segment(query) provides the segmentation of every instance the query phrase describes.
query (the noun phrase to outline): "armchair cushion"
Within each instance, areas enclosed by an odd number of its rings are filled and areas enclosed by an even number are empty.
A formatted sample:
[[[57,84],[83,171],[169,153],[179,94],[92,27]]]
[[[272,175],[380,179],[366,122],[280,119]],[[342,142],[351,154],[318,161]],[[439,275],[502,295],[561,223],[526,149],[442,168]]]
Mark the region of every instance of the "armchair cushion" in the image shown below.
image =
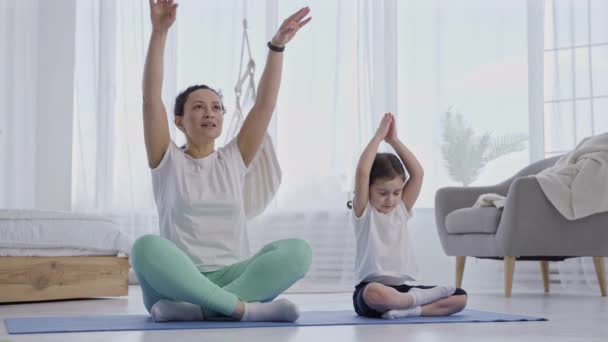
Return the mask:
[[[468,234],[472,233],[487,234],[495,234],[497,230],[500,220],[502,214],[502,210],[494,207],[482,207],[478,208],[465,208],[456,210],[447,215],[446,220],[446,229],[449,234]]]

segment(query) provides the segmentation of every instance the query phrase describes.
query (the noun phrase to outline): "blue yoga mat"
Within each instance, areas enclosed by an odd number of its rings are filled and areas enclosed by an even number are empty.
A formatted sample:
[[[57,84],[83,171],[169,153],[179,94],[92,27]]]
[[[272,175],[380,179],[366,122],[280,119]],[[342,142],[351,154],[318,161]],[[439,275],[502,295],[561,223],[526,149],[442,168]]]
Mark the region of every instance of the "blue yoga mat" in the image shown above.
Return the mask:
[[[157,323],[153,321],[149,315],[113,315],[91,316],[64,316],[9,318],[4,320],[9,334],[55,333],[76,332],[145,330],[207,329],[270,327],[293,327],[316,326],[347,325],[407,324],[434,323],[492,322],[541,321],[546,321],[544,318],[470,310],[465,310],[452,316],[432,317],[414,317],[390,320],[365,318],[357,316],[353,311],[348,310],[344,311],[313,311],[303,312],[297,322],[292,323],[276,322],[207,321],[185,322],[169,322]]]

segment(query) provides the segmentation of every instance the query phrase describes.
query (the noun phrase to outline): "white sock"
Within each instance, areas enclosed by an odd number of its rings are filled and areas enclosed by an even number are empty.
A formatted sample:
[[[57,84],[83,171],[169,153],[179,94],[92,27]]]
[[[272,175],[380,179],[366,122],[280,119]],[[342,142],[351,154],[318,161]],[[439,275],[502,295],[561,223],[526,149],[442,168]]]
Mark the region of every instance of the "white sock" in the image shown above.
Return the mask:
[[[413,306],[421,306],[452,295],[455,291],[455,287],[451,286],[436,286],[436,287],[428,289],[413,288],[407,293],[411,294],[414,298],[414,302]]]
[[[300,313],[298,308],[294,303],[284,298],[283,298],[267,303],[254,302],[246,303],[245,302],[244,313],[241,321],[281,321],[292,322],[297,320]]]
[[[170,300],[162,299],[153,304],[150,312],[153,318],[156,322],[173,321],[199,321],[204,319],[201,308],[197,305],[185,302],[178,302]]]
[[[410,309],[400,310],[390,310],[384,313],[382,316],[383,319],[392,319],[408,317],[420,316],[421,314],[421,309],[420,305]]]

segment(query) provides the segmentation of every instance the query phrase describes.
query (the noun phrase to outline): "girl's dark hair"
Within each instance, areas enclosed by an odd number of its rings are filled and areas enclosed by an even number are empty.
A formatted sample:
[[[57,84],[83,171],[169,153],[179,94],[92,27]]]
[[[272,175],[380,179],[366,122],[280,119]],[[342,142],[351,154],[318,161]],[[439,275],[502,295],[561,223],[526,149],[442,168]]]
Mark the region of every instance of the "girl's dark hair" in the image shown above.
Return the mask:
[[[405,183],[406,179],[405,169],[399,158],[395,155],[391,153],[377,153],[376,155],[370,171],[369,182],[370,187],[377,179],[392,179],[396,177],[400,177]],[[352,209],[353,205],[353,201],[347,201],[347,208]]]
[[[371,185],[378,179],[392,179],[396,177],[400,177],[405,183],[406,179],[405,169],[400,160],[397,156],[391,153],[377,153],[374,161],[371,168],[369,180],[369,185]]]
[[[180,93],[176,98],[174,108],[174,116],[184,116],[184,107],[190,94],[195,91],[201,89],[206,89],[212,91],[219,97],[221,106],[222,108],[222,112],[225,113],[226,111],[223,102],[223,98],[222,94],[218,91],[206,85],[200,84],[202,85],[194,85],[189,87]]]

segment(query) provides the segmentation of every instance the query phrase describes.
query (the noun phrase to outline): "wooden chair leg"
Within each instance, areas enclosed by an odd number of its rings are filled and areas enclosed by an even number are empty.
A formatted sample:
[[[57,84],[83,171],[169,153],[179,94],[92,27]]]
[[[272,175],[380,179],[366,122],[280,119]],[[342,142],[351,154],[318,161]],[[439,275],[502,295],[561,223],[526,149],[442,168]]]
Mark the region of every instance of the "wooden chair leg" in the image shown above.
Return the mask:
[[[456,266],[455,283],[455,287],[460,288],[462,287],[463,275],[465,266],[466,256],[457,256],[456,259]]]
[[[504,259],[504,285],[505,297],[510,298],[511,294],[515,264],[516,257],[512,256],[505,256]]]
[[[545,294],[550,292],[549,281],[549,262],[545,260],[541,260],[540,263],[541,268],[542,276],[544,290]]]
[[[607,296],[607,290],[605,269],[604,262],[604,257],[599,257],[595,256],[597,257],[593,257],[594,264],[599,285],[600,286],[601,296]]]

